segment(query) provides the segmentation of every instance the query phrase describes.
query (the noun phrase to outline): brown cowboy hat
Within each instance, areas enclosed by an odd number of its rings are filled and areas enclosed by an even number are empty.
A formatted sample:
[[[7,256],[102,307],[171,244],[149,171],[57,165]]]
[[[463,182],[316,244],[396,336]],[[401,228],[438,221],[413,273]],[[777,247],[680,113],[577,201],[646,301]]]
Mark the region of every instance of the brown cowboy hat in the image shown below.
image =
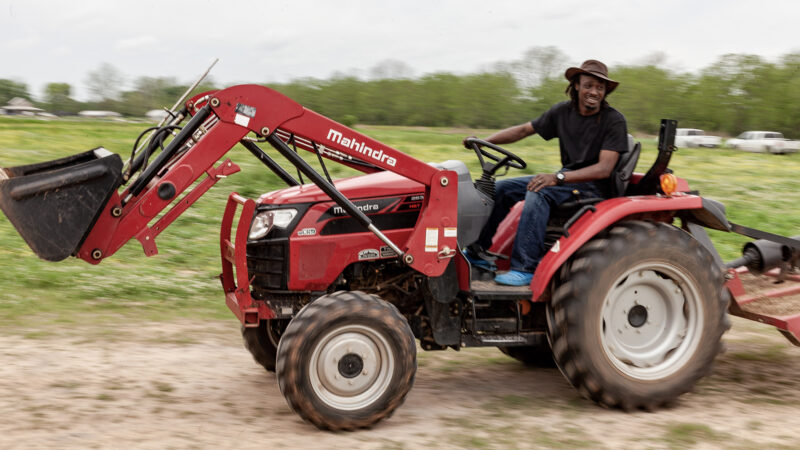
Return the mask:
[[[584,74],[591,75],[606,81],[607,85],[606,95],[610,94],[620,83],[609,78],[608,77],[608,70],[605,64],[596,60],[587,60],[582,63],[580,67],[571,67],[566,70],[565,76],[571,83],[577,75]]]

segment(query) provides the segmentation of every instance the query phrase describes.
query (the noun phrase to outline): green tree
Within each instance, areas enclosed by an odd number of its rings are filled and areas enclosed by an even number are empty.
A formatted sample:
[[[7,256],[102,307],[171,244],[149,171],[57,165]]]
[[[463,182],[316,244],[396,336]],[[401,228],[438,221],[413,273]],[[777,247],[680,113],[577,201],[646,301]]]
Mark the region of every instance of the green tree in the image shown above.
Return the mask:
[[[541,85],[546,81],[561,76],[563,80],[563,74],[567,65],[568,58],[561,50],[554,46],[536,46],[528,49],[519,60],[507,62],[501,62],[496,65],[496,72],[504,72],[512,74],[523,88],[528,89]]]
[[[46,109],[50,112],[59,115],[73,115],[78,113],[81,109],[82,105],[71,97],[71,85],[67,83],[48,83],[45,88],[45,95],[44,100]]]
[[[5,105],[12,99],[16,97],[25,98],[23,99],[31,100],[27,85],[24,83],[14,81],[6,79],[0,79],[0,106]]]
[[[525,111],[525,101],[522,97],[518,84],[514,76],[507,72],[487,73],[468,75],[461,78],[459,88],[462,93],[459,97],[459,106],[455,124],[476,127],[503,128],[530,119],[529,112]]]
[[[392,59],[388,59],[380,62],[371,69],[370,70],[370,75],[372,79],[377,80],[408,79],[412,78],[413,70],[409,65],[401,61]]]
[[[458,110],[466,105],[465,96],[461,84],[461,79],[455,75],[441,72],[424,76],[419,80],[417,88],[412,93],[413,110],[412,115],[408,119],[409,125],[432,126],[446,126],[455,125],[458,114]]]
[[[782,83],[778,86],[773,86],[770,90],[772,95],[776,97],[780,97],[782,106],[779,119],[780,125],[780,129],[789,137],[795,138],[800,138],[800,53],[791,53],[783,56],[781,63]]]
[[[378,79],[365,84],[363,88],[361,106],[358,115],[362,122],[374,124],[405,124],[413,112],[412,94],[417,88],[417,82],[407,79]]]
[[[148,111],[154,109],[160,109],[164,107],[170,107],[179,96],[171,97],[171,90],[178,82],[173,78],[140,77],[134,81],[134,90],[122,92],[119,112],[126,115],[137,116],[142,116]]]
[[[172,77],[140,77],[134,81],[134,89],[120,93],[120,100],[117,111],[125,115],[132,116],[142,116],[150,110],[170,108],[182,97],[189,87],[180,83]],[[198,86],[187,96],[186,100],[197,94],[215,89],[213,81],[208,80]]]
[[[91,95],[93,101],[104,103],[112,103],[119,98],[124,80],[123,75],[115,67],[108,63],[104,63],[97,69],[89,72],[86,82],[86,85]]]
[[[325,88],[319,94],[320,107],[324,114],[337,121],[342,121],[345,116],[354,116],[358,117],[361,104],[361,95],[363,88],[363,83],[357,77],[337,74],[325,84]]]
[[[666,70],[652,65],[645,66],[625,66],[616,68],[613,72],[614,78],[620,82],[620,86],[609,96],[609,103],[625,115],[629,130],[638,130],[653,133],[657,132],[661,118],[675,118],[681,110],[684,100],[681,94],[685,88],[681,83],[681,79],[675,76]]]
[[[409,68],[402,63],[390,60],[382,62],[371,71],[371,79],[366,81],[340,74],[328,79],[300,79],[272,86],[306,107],[339,121],[357,118],[361,123],[436,126],[460,126],[500,128],[536,117],[554,104],[568,99],[564,92],[567,84],[563,77],[567,57],[555,47],[533,47],[519,60],[497,64],[493,70],[475,74],[459,75],[443,72],[411,78]],[[661,118],[675,118],[682,126],[736,134],[748,129],[771,129],[800,138],[800,53],[787,54],[776,62],[769,62],[756,55],[740,54],[724,55],[697,74],[676,73],[665,67],[666,55],[657,52],[646,57],[637,64],[611,67],[610,75],[622,84],[609,98],[609,102],[626,116],[630,131],[656,133]]]
[[[537,117],[543,113],[548,109],[555,104],[569,99],[565,91],[568,85],[568,81],[562,76],[559,77],[555,76],[547,78],[540,84],[527,92],[530,99],[530,110],[529,114],[531,119]]]

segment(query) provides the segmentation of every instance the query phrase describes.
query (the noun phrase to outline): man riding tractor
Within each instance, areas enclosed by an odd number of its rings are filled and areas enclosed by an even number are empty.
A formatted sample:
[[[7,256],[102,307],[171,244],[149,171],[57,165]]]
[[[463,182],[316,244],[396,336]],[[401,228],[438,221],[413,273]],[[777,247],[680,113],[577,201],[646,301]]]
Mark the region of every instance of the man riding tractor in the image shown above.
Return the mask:
[[[494,271],[497,267],[487,258],[485,252],[491,246],[493,237],[500,223],[517,202],[525,200],[510,259],[510,270],[495,277],[495,283],[520,287],[530,284],[538,263],[544,255],[546,228],[551,208],[576,198],[596,197],[607,198],[611,195],[609,178],[619,158],[619,154],[628,150],[626,122],[624,116],[607,103],[606,97],[620,84],[608,77],[607,66],[598,60],[587,60],[581,66],[568,68],[564,76],[570,81],[566,91],[571,100],[556,104],[537,119],[496,132],[484,140],[494,144],[509,144],[538,132],[546,141],[558,136],[562,167],[557,173],[547,173],[501,180],[496,185],[496,196],[492,212],[478,239],[466,252],[467,259],[474,265]]]

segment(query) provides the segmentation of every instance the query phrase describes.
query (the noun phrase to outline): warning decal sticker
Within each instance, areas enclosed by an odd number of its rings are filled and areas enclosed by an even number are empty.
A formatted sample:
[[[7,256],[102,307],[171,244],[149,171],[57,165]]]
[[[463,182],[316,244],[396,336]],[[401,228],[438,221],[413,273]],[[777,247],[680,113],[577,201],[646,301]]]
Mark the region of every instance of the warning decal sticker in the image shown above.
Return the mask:
[[[234,122],[238,125],[245,127],[249,125],[250,118],[246,116],[240,114],[236,114]]]
[[[439,228],[426,228],[425,243],[425,252],[436,252],[438,248],[438,236]]]

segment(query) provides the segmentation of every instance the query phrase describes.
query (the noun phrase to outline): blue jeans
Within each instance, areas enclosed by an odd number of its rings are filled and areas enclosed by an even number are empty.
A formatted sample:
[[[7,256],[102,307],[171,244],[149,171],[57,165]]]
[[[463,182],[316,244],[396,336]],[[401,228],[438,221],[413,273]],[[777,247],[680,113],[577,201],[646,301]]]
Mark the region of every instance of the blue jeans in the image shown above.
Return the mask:
[[[488,250],[499,225],[516,203],[524,199],[524,205],[513,246],[510,262],[511,270],[533,273],[544,255],[545,234],[551,208],[571,200],[579,198],[605,197],[594,183],[590,182],[565,184],[561,186],[548,186],[537,192],[527,191],[527,185],[532,176],[526,176],[497,181],[496,188],[495,202],[490,216],[477,242],[483,248]],[[573,193],[577,190],[578,194]]]

